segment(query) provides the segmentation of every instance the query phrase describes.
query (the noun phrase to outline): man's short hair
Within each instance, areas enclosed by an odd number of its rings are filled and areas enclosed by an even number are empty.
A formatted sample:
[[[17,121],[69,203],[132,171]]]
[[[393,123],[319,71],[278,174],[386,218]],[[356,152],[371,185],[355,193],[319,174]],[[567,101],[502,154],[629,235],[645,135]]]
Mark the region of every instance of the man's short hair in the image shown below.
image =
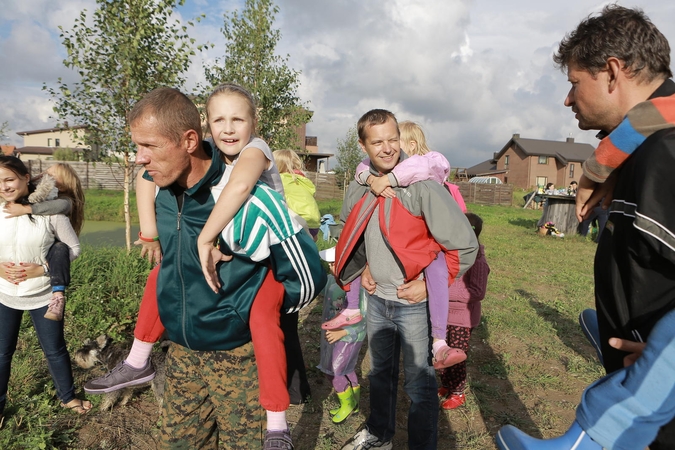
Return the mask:
[[[394,114],[389,111],[382,109],[374,109],[365,113],[359,120],[357,124],[357,131],[359,139],[361,142],[365,143],[366,129],[372,126],[386,123],[389,119],[393,120],[400,135],[400,131],[398,128],[398,123]]]
[[[596,16],[589,15],[575,30],[565,36],[553,57],[555,64],[564,71],[572,64],[595,75],[607,67],[607,60],[611,57],[615,57],[622,61],[629,77],[639,77],[637,81],[650,82],[658,78],[666,79],[672,77],[670,66],[670,48],[667,40],[640,8],[631,9],[612,4],[604,7],[601,13]]]
[[[133,125],[136,121],[153,116],[158,122],[160,132],[175,144],[180,144],[183,134],[190,129],[197,132],[200,142],[202,137],[201,117],[194,103],[184,94],[174,88],[162,87],[148,93],[136,103],[128,115],[129,124]]]

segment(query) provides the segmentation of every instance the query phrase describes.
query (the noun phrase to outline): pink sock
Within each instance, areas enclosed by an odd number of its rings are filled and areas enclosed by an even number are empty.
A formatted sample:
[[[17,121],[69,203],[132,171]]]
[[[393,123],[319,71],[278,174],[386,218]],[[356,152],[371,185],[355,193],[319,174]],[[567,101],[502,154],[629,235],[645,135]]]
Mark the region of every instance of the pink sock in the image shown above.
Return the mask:
[[[358,313],[360,313],[360,309],[345,309],[340,312],[341,315],[350,316],[352,316]]]
[[[445,340],[438,340],[434,342],[433,341],[432,347],[433,355],[435,356],[442,347],[447,346],[447,344]]]
[[[154,344],[152,343],[142,341],[135,338],[133,342],[132,347],[125,361],[129,365],[137,369],[140,369],[145,367],[149,358]]]
[[[286,419],[286,411],[275,412],[273,411],[266,411],[267,421],[267,431],[283,431],[288,429],[288,425]]]

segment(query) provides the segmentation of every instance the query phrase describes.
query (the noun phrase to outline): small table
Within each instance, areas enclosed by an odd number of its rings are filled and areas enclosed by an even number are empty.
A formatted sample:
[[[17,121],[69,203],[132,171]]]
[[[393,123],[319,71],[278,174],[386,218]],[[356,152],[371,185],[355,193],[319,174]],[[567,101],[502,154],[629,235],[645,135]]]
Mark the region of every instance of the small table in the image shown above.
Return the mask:
[[[542,215],[536,227],[540,227],[549,222],[553,222],[557,230],[567,235],[572,235],[577,234],[579,223],[576,217],[575,211],[576,197],[565,195],[550,195],[544,194],[540,197],[546,199]]]

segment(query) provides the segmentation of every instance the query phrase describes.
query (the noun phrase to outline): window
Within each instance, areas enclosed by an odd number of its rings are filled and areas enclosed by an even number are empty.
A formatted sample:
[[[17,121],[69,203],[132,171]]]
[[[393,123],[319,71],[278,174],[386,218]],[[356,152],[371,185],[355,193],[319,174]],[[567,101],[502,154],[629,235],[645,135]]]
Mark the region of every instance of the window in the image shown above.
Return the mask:
[[[55,139],[55,147],[59,147],[60,145],[60,139],[56,138]]]
[[[52,138],[48,138],[47,141],[47,145],[48,147],[52,147]]]
[[[540,155],[538,158],[538,164],[548,164],[548,157],[543,155]]]
[[[504,161],[505,167],[508,167],[509,163],[509,155],[506,155]]]
[[[570,164],[569,173],[569,178],[574,178],[574,172],[575,166],[574,164]]]
[[[547,177],[536,177],[536,185],[539,187],[545,187],[548,182],[547,179]]]

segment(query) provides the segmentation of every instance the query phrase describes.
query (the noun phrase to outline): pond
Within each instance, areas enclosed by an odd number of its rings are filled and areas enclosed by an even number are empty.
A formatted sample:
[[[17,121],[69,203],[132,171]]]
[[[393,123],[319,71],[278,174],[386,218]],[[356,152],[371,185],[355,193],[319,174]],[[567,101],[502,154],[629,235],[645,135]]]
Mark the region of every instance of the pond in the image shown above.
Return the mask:
[[[80,243],[95,246],[114,246],[125,247],[125,223],[102,221],[85,221],[80,236]],[[137,240],[139,229],[139,225],[132,225],[131,234],[132,243]]]

